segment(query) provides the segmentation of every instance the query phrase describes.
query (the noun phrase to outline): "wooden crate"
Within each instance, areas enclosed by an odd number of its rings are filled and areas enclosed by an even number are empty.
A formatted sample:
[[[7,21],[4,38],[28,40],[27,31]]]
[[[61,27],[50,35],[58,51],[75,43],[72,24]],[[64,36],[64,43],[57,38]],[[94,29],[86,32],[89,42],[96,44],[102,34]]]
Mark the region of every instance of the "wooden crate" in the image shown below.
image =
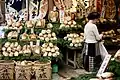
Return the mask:
[[[14,80],[14,61],[10,61],[0,60],[0,80]]]

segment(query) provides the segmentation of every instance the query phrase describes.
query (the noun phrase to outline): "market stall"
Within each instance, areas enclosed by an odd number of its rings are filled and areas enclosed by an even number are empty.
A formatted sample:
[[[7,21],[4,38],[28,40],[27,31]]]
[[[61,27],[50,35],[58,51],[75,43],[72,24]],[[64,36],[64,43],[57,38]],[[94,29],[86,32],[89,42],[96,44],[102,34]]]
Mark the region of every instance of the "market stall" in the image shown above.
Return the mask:
[[[58,72],[58,70],[54,71],[58,66],[57,61],[62,60],[66,61],[66,64],[72,63],[74,68],[82,68],[82,64],[81,53],[83,47],[83,43],[84,39],[83,32],[84,26],[87,21],[86,17],[88,13],[95,11],[97,11],[101,13],[101,17],[99,22],[98,23],[99,32],[102,33],[105,41],[104,45],[115,45],[119,43],[119,30],[116,24],[116,20],[114,20],[115,16],[115,8],[114,1],[110,0],[108,5],[104,2],[107,0],[53,0],[16,0],[10,1],[8,0],[6,10],[6,16],[5,18],[6,22],[4,26],[1,30],[2,36],[1,34],[0,45],[1,52],[0,54],[1,74],[0,79],[6,79],[25,80],[32,80],[30,79],[43,80],[45,79],[50,80],[51,78],[52,72]],[[18,4],[21,4],[19,11],[15,6],[19,3],[16,1],[22,2]],[[74,55],[74,59],[72,61],[71,59]],[[109,9],[104,10],[104,7]],[[112,5],[112,8],[108,7]],[[69,51],[73,51],[72,53]],[[1,68],[6,67],[3,69]],[[70,55],[73,54],[73,56]],[[15,75],[12,74],[15,73]]]

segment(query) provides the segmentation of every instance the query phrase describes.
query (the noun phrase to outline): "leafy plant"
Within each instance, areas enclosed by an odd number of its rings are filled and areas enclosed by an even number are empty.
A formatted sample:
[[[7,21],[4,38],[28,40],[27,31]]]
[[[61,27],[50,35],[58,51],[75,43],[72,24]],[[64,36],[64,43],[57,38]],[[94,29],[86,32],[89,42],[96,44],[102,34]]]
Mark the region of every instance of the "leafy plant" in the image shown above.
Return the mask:
[[[71,78],[71,80],[90,80],[91,78],[95,78],[95,74],[84,74],[82,75],[81,75],[76,78]]]
[[[120,76],[120,62],[116,62],[114,59],[114,61],[110,61],[109,65],[108,66],[108,71],[113,72],[117,78],[118,77]]]

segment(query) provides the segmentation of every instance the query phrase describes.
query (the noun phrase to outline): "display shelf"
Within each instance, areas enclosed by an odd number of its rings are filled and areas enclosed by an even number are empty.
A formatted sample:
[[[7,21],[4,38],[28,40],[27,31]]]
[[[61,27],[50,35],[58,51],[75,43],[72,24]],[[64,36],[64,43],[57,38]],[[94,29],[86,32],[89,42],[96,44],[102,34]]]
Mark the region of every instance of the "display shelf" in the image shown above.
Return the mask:
[[[78,68],[79,67],[77,61],[77,55],[81,53],[77,53],[77,50],[81,50],[81,47],[71,47],[67,46],[66,59],[66,64],[69,65],[69,63],[73,64],[73,68]],[[73,59],[69,58],[70,54],[71,56],[73,54],[72,58],[73,56]],[[73,53],[71,53],[72,50]],[[82,65],[81,64],[81,66],[82,66]]]

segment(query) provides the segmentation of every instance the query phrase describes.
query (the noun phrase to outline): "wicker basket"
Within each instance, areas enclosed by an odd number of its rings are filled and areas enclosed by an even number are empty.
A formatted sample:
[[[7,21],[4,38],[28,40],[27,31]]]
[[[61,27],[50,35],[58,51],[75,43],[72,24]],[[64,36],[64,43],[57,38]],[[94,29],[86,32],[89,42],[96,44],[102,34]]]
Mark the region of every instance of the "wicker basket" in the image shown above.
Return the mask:
[[[14,61],[10,61],[0,60],[0,80],[14,80]]]
[[[31,74],[32,64],[28,65],[16,65],[15,68],[15,79],[18,80],[31,80]]]
[[[37,60],[34,64],[33,68],[35,72],[36,80],[51,80],[51,61],[45,63],[43,62],[38,62]]]

